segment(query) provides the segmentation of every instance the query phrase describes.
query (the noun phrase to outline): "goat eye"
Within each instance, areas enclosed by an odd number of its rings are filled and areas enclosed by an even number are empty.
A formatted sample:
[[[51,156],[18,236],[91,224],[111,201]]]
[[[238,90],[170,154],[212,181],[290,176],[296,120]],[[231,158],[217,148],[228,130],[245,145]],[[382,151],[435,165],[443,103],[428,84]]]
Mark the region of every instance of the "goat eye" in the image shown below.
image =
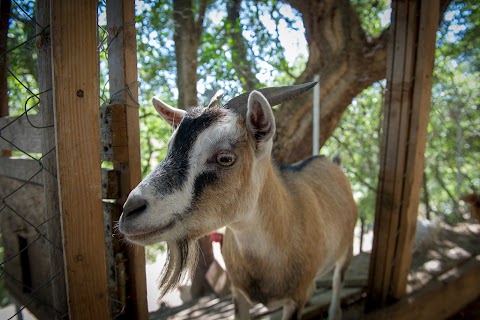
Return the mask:
[[[218,153],[216,159],[217,163],[221,165],[222,166],[227,167],[233,165],[236,161],[236,156],[232,153]]]

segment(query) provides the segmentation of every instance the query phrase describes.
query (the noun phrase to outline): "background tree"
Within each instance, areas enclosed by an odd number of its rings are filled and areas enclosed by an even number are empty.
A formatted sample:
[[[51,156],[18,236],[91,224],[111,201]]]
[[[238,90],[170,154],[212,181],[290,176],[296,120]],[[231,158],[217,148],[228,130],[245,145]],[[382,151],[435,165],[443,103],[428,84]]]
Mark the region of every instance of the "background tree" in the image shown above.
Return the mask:
[[[196,88],[197,82],[197,74],[198,58],[197,53],[199,45],[200,37],[203,31],[203,23],[207,2],[207,0],[202,0],[198,1],[200,7],[195,11],[192,0],[173,0],[173,7],[174,31],[175,52],[177,71],[176,75],[177,83],[177,88],[182,88],[178,97],[178,107],[183,109],[197,105],[197,92]],[[198,13],[196,18],[195,16],[196,11]]]

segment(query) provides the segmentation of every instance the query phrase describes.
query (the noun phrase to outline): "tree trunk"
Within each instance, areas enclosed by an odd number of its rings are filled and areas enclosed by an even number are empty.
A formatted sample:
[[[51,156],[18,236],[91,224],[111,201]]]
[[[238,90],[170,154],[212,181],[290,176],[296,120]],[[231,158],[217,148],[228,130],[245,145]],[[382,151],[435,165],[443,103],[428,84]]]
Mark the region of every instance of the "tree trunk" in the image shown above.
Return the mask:
[[[192,0],[173,0],[174,18],[174,23],[175,29],[174,34],[177,74],[177,87],[179,91],[178,103],[178,107],[184,109],[198,105],[196,85],[197,83],[198,50],[200,42],[200,36],[203,31],[203,21],[206,5],[206,0],[201,1],[199,16],[196,21],[194,14]]]
[[[7,70],[7,57],[6,53],[7,49],[8,32],[10,16],[11,6],[11,0],[1,0],[0,5],[0,72],[0,117],[4,117],[9,115],[8,96],[8,90],[7,79],[8,75]],[[0,150],[0,156],[10,156],[12,151],[4,150]]]
[[[373,83],[385,78],[386,68],[386,50],[388,38],[388,29],[376,38],[368,38],[362,28],[358,17],[349,0],[286,0],[291,6],[299,11],[303,19],[309,51],[309,57],[305,70],[296,82],[300,83],[312,81],[316,73],[320,75],[321,97],[321,108],[320,119],[321,123],[320,146],[324,144],[327,138],[331,136],[352,99]],[[312,94],[310,93],[282,105],[276,112],[277,132],[275,139],[274,157],[280,162],[293,163],[310,155],[312,150]],[[440,8],[442,17],[451,0],[441,0]]]
[[[318,1],[292,0],[288,2],[300,12],[303,18],[309,50],[309,57],[305,70],[296,82],[300,83],[312,81],[315,74],[320,74],[321,98],[321,118],[320,147],[324,144],[325,140],[330,136],[340,120],[342,115],[354,97],[373,83],[384,78],[386,70],[386,54],[387,32],[383,32],[378,38],[368,39],[362,29],[357,16],[348,0],[326,0]],[[276,114],[277,126],[274,155],[276,159],[282,162],[292,163],[304,158],[311,154],[312,136],[312,93],[304,95],[293,101],[283,104]]]
[[[243,91],[250,91],[255,89],[258,85],[258,81],[255,75],[253,67],[251,63],[248,59],[247,47],[242,32],[243,28],[240,22],[240,12],[242,0],[229,0],[227,3],[227,19],[228,23],[226,28],[228,33],[232,40],[230,48],[231,48],[232,62],[237,76],[242,85]]]

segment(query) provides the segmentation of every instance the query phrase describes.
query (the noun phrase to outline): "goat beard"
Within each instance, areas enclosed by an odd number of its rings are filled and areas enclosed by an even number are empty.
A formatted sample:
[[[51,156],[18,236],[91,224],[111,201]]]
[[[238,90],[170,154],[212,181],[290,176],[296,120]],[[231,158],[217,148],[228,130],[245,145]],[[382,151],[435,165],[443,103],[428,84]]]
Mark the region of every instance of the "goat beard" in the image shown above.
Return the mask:
[[[185,278],[187,274],[193,275],[198,259],[199,245],[197,240],[182,239],[174,241],[167,242],[167,260],[160,275],[160,282],[159,286],[160,292],[160,298],[177,287]]]

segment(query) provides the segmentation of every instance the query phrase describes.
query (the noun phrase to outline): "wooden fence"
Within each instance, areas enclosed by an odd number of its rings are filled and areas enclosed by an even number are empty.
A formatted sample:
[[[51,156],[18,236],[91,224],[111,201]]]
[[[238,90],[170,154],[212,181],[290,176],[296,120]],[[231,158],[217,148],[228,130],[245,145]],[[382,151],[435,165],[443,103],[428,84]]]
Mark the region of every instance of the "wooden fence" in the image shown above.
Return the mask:
[[[100,107],[97,1],[57,1],[39,0],[36,4],[35,22],[37,35],[31,39],[38,49],[38,88],[28,88],[29,96],[15,98],[24,100],[26,107],[33,98],[36,104],[18,116],[0,118],[0,150],[12,150],[0,158],[0,220],[5,253],[0,265],[6,285],[18,304],[27,308],[40,319],[68,318],[75,319],[147,319],[144,248],[126,246],[114,232],[114,225],[119,218],[122,206],[129,192],[141,179],[140,160],[134,0],[107,0],[108,63],[109,69],[110,101]],[[101,162],[108,163],[114,169],[101,169]]]

